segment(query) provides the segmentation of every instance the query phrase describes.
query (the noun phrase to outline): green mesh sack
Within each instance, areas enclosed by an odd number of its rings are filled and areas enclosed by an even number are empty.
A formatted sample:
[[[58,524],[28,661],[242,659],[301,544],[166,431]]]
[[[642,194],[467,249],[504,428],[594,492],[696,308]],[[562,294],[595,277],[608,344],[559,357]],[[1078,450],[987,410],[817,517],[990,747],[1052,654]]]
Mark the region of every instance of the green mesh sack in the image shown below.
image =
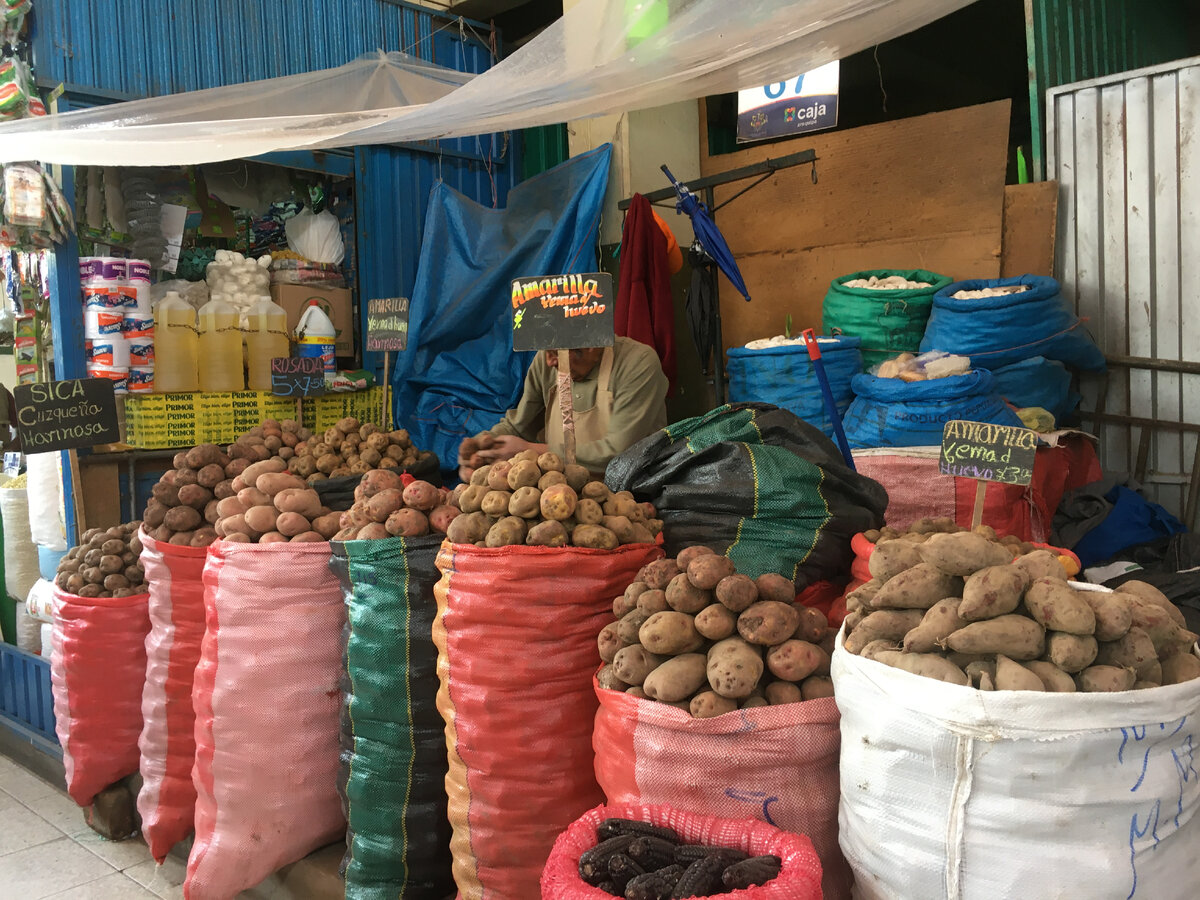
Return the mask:
[[[823,329],[826,334],[858,336],[862,341],[861,350],[865,367],[868,371],[874,366],[903,352],[917,353],[931,312],[934,295],[942,288],[952,283],[952,278],[924,270],[869,270],[842,276],[832,282],[823,303]],[[909,281],[930,283],[929,288],[888,290],[845,286],[847,282],[874,277],[881,279],[897,275]]]
[[[453,893],[445,779],[448,766],[443,721],[435,705],[439,682],[436,670],[437,652],[430,633],[437,607],[432,590],[440,575],[434,562],[443,537],[437,536],[333,543],[331,566],[340,579],[348,610],[345,632],[339,787],[348,823],[347,850],[342,863],[346,900],[440,900]]]
[[[853,555],[849,541],[857,533],[882,526],[888,497],[882,486],[848,468],[829,437],[789,412],[768,404],[740,403],[723,406],[705,415],[675,423],[636,444],[609,464],[605,480],[612,491],[630,490],[639,501],[654,502],[663,521],[666,555],[675,556],[684,547],[703,544],[731,558],[739,572],[753,577],[770,572],[791,577],[800,590],[815,582],[846,575]]]

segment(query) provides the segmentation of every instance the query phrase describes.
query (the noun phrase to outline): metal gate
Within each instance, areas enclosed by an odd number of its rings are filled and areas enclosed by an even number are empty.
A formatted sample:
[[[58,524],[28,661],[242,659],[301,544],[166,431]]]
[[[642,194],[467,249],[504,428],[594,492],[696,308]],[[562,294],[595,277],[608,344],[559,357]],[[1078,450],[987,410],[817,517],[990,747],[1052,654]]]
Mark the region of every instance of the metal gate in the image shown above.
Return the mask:
[[[1048,176],[1061,184],[1057,270],[1065,294],[1071,298],[1109,360],[1110,375],[1084,383],[1084,419],[1100,435],[1105,471],[1131,473],[1145,486],[1147,494],[1194,528],[1200,494],[1200,139],[1200,56],[1047,91]]]

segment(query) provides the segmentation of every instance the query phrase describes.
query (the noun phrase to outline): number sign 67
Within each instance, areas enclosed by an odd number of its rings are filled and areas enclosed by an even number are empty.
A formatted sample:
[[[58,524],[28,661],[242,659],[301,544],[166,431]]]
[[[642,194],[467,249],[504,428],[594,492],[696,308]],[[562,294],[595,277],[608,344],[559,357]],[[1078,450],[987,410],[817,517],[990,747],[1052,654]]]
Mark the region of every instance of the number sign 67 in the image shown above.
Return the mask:
[[[787,90],[788,86],[788,82],[784,81],[764,86],[764,91],[768,99],[775,100],[781,98]],[[798,96],[801,94],[804,78],[803,74],[796,79],[794,90],[794,95]]]

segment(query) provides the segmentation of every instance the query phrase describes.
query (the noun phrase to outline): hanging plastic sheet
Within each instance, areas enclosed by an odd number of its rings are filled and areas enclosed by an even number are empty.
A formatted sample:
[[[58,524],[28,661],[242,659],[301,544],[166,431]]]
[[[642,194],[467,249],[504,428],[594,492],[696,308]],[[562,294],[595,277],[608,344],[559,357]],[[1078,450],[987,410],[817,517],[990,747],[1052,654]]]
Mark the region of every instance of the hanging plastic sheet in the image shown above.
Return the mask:
[[[659,0],[632,5],[623,0],[582,0],[531,41],[485,73],[463,83],[464,76],[399,55],[369,57],[339,69],[109,106],[98,110],[15,123],[0,128],[0,161],[36,158],[49,162],[100,165],[154,165],[191,164],[251,156],[276,150],[451,138],[564,122],[577,118],[644,108],[761,85],[804,72],[906,33],[969,4],[970,0],[740,0]]]
[[[417,279],[410,306],[408,349],[398,355],[393,378],[395,420],[409,430],[416,444],[434,452],[448,472],[457,468],[458,448],[463,438],[494,426],[519,399],[532,353],[514,353],[509,299],[512,279],[534,273],[578,273],[596,271],[595,247],[612,148],[607,144],[526,181],[509,193],[507,208],[499,210],[481,206],[439,182],[431,192]]]

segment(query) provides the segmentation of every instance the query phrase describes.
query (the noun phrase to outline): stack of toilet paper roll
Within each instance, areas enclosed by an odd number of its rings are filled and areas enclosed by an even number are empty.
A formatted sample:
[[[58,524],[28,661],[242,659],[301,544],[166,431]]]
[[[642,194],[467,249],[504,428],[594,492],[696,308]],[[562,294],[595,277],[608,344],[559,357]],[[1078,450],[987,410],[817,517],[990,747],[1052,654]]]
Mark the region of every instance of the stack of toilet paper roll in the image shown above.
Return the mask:
[[[80,269],[84,311],[84,326],[88,375],[113,380],[115,393],[150,391],[153,386],[153,314],[150,296],[150,264],[144,260],[129,260],[113,257],[80,257]]]

